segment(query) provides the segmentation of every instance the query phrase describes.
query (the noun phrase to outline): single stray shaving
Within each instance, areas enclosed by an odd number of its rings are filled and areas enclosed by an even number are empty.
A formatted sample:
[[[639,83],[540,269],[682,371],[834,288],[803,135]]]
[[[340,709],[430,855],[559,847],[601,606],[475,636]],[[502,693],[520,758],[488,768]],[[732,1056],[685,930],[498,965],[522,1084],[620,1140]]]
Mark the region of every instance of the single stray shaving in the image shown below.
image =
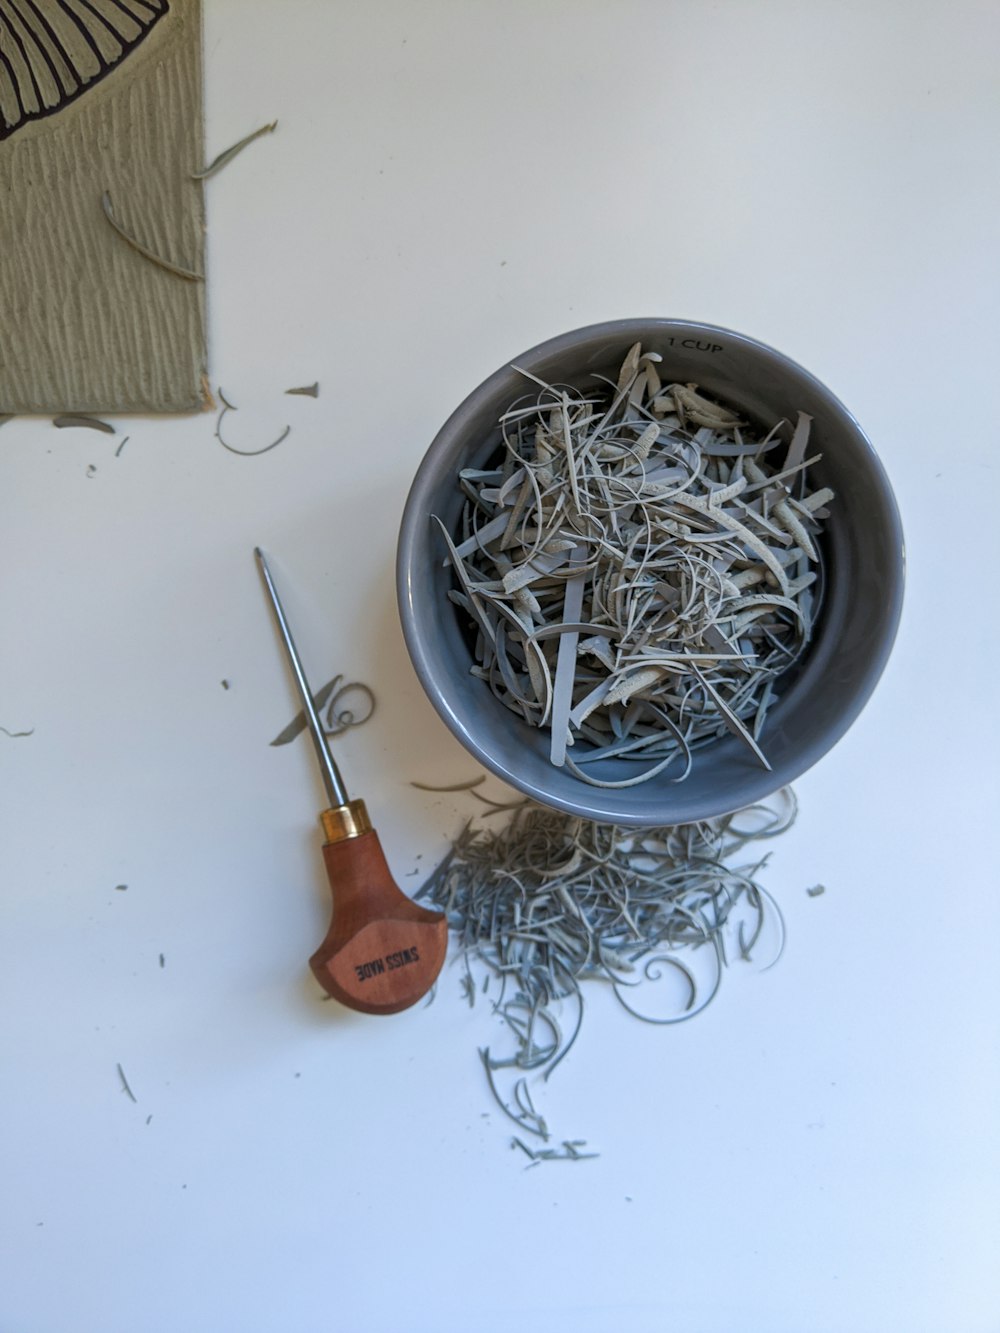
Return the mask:
[[[71,428],[89,428],[105,433],[112,434],[116,433],[114,426],[107,422],[83,413],[66,413],[54,417],[52,425],[60,429]]]
[[[271,133],[276,129],[278,123],[277,120],[262,126],[219,154],[211,163],[199,172],[192,173],[191,179],[198,181],[206,180],[226,165],[246,147],[252,142],[263,135]]]
[[[220,389],[220,397],[224,404],[218,416],[214,433],[220,444],[228,451],[239,456],[250,457],[265,454],[280,445],[289,435],[292,427],[288,424],[281,433],[270,443],[258,449],[248,450],[239,449],[227,442],[223,437],[221,431],[222,421],[228,412],[237,410],[235,405],[229,403],[223,396]]]
[[[410,785],[419,790],[436,793],[452,793],[472,790],[485,782],[485,774],[465,782],[440,786],[436,786],[415,781],[411,781]]]
[[[360,682],[349,682],[342,685],[343,675],[339,674],[314,693],[313,704],[318,716],[326,709],[324,734],[333,737],[350,728],[362,725],[369,720],[375,710],[376,702],[374,694],[368,686]],[[304,710],[300,710],[289,724],[269,743],[272,747],[288,744],[307,728],[307,722]],[[344,697],[353,692],[360,694],[365,706],[362,716],[356,716],[353,710],[343,707]]]
[[[116,1067],[122,1083],[122,1089],[135,1104],[137,1100],[129,1084],[121,1064],[119,1062]]]
[[[117,234],[132,248],[148,260],[164,270],[186,281],[204,282],[203,275],[175,264],[159,255],[141,242],[120,223],[115,215],[109,193],[105,191],[102,195],[102,209],[108,222]]]

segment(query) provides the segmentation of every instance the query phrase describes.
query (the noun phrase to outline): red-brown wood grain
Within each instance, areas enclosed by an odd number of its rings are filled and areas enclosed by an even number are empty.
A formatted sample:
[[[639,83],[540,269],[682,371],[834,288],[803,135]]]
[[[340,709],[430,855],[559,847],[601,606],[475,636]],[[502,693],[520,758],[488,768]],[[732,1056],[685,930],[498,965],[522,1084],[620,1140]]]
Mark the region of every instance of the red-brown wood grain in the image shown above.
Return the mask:
[[[346,1006],[371,1014],[392,1014],[412,1005],[430,990],[440,971],[447,947],[447,921],[442,913],[421,907],[401,892],[392,877],[375,830],[323,846],[323,853],[333,900],[332,922],[326,937],[309,962],[320,986]]]

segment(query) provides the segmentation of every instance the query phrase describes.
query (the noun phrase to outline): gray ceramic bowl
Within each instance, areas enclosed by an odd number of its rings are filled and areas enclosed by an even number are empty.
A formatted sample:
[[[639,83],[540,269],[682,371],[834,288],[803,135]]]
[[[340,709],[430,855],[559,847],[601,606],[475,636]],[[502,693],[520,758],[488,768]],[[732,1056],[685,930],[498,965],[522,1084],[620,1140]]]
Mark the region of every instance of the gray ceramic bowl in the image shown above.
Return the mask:
[[[397,553],[397,591],[403,631],[412,662],[428,696],[451,731],[488,770],[538,802],[589,818],[639,826],[682,823],[728,813],[768,796],[815,764],[847,731],[872,693],[889,655],[900,616],[904,575],[902,528],[891,488],[872,446],[851,414],[817,379],[782,354],[744,335],[707,325],[667,319],[633,319],[595,325],[564,334],[512,359],[545,381],[586,386],[595,372],[615,377],[628,348],[635,342],[662,354],[662,379],[696,383],[751,418],[766,423],[804,411],[814,417],[809,452],[824,455],[809,473],[816,487],[830,485],[837,494],[824,528],[825,590],[820,615],[807,655],[769,713],[760,742],[773,768],[765,771],[737,739],[728,735],[697,750],[690,775],[680,783],[665,776],[619,790],[593,787],[548,762],[549,732],[531,728],[497,700],[484,682],[470,675],[471,655],[456,608],[447,596],[452,580],[432,513],[455,531],[464,499],[455,480],[460,468],[482,466],[498,446],[498,417],[525,392],[525,379],[506,364],[470,394],[443,426],[419,467],[404,510]],[[605,762],[603,777],[630,777],[635,770],[620,760]]]

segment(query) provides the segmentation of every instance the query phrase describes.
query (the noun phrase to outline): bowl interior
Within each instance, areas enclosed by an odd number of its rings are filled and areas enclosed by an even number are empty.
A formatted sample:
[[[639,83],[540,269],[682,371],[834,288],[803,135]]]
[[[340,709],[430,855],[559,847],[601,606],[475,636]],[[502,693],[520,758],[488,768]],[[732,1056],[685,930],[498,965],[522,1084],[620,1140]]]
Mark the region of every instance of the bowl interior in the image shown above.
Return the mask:
[[[774,350],[729,330],[674,320],[629,320],[583,329],[540,345],[497,371],[462,403],[435,438],[414,479],[401,526],[397,564],[399,606],[407,647],[426,692],[449,728],[486,767],[533,799],[589,818],[638,825],[686,822],[730,812],[767,796],[808,769],[843,735],[865,704],[886,662],[899,618],[903,576],[902,535],[892,491],[872,447],[849,412],[817,379]],[[456,481],[460,468],[483,466],[500,444],[499,416],[531,386],[515,365],[547,382],[592,388],[595,373],[614,379],[629,347],[635,342],[662,355],[661,378],[693,383],[767,427],[802,410],[813,418],[809,454],[823,454],[809,472],[814,486],[830,486],[835,492],[823,536],[824,594],[812,642],[802,663],[777,682],[778,700],[772,705],[760,742],[772,768],[766,771],[737,739],[728,735],[697,749],[690,775],[680,783],[665,775],[619,790],[591,786],[548,761],[549,735],[515,717],[470,670],[472,660],[460,613],[446,595],[453,584],[433,514],[454,532],[465,500]],[[637,769],[623,760],[611,760],[597,770],[603,778],[632,777]]]

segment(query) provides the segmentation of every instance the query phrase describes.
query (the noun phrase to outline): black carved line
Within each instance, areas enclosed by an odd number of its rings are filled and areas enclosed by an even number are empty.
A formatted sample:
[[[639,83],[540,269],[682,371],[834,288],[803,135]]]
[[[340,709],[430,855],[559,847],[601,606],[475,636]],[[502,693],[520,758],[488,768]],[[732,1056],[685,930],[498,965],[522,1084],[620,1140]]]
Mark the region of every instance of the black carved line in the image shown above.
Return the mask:
[[[88,0],[76,0],[79,4],[83,5],[103,26],[106,30],[112,33],[116,40],[120,41],[124,40],[122,33],[113,20],[109,18],[100,11]],[[133,25],[138,24],[139,20],[120,5],[117,7],[127,15]],[[117,0],[111,0],[113,4]]]
[[[38,23],[45,31],[52,49],[56,52],[65,69],[65,74],[58,76],[58,81],[63,87],[65,92],[70,95],[79,88],[81,81],[76,77],[73,67],[73,63],[60,38],[49,22],[45,14],[33,0],[7,0],[10,5],[17,4],[19,10],[22,3],[27,5],[34,15]],[[66,75],[72,80],[72,86],[67,82]]]
[[[127,37],[86,0],[49,0],[77,30],[98,62],[99,70],[93,75],[82,72],[35,0],[0,0],[0,31],[5,31],[21,55],[38,105],[38,110],[29,109],[25,102],[28,83],[16,74],[11,60],[0,46],[0,65],[7,70],[19,115],[12,121],[0,116],[0,140],[7,138],[24,124],[56,113],[103,79],[143,41],[153,27],[169,10],[168,0],[137,0],[152,14],[148,18],[131,11],[119,0],[110,1],[141,29],[137,37]],[[52,106],[45,106],[36,71],[43,61],[51,73],[57,90],[63,90]],[[102,54],[91,31],[97,24],[114,38],[120,49],[119,54],[108,61]],[[53,52],[65,63],[67,72],[78,82],[76,88],[68,88],[66,78],[57,71],[53,62]],[[21,29],[29,36],[31,56],[21,36]]]
[[[71,0],[62,0],[61,7],[68,17],[72,20],[91,49],[100,66],[101,72],[96,78],[102,77],[110,67],[92,35],[72,6]],[[97,17],[104,24],[103,18],[93,10],[86,0],[79,0],[83,8]]]
[[[114,34],[117,40],[122,41],[131,40],[124,37],[120,29],[116,26],[114,21],[96,9],[90,0],[76,0],[79,4],[83,5],[110,31]],[[130,20],[131,24],[142,26],[144,21],[141,17],[122,0],[106,0],[106,2],[116,7],[118,11]],[[146,8],[150,9],[159,16],[163,12],[161,7],[157,13],[158,6],[151,4],[145,4]]]
[[[63,96],[69,91],[64,79],[56,67],[45,42],[30,20],[26,19],[20,7],[20,0],[8,0],[8,10],[11,15],[16,15],[20,23],[49,69],[57,91],[61,88]],[[36,10],[36,18],[41,17]]]
[[[21,112],[18,123],[28,114],[22,100],[19,80],[17,78],[9,59],[0,45],[0,60],[7,69],[13,93]],[[0,138],[5,137],[7,131],[4,127],[0,127]]]
[[[17,47],[27,71],[34,93],[35,100],[39,108],[44,108],[44,100],[41,94],[41,90],[36,77],[23,42],[13,23],[9,17],[5,17],[5,23],[10,35]],[[24,106],[24,99],[22,95],[19,100]]]
[[[144,22],[144,17],[136,14],[134,8],[136,4],[141,5],[143,9],[148,10],[158,17],[162,14],[165,6],[161,3],[153,3],[149,0],[131,0],[131,3],[125,3],[125,0],[108,0],[114,4],[136,22],[140,23]]]

